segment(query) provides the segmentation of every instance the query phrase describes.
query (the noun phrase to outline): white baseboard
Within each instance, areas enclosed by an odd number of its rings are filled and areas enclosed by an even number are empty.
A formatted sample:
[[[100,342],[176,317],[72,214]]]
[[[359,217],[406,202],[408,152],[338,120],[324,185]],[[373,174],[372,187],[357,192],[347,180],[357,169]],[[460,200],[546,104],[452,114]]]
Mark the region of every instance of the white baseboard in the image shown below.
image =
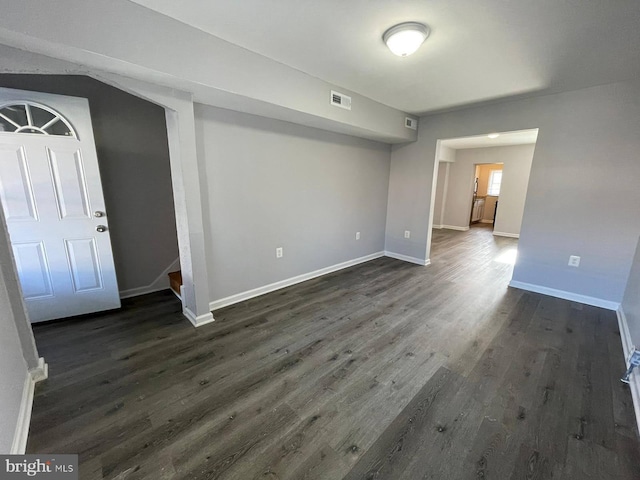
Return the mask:
[[[425,260],[396,253],[387,251],[385,251],[384,254],[385,256],[396,259],[424,266],[430,265],[430,259]]]
[[[228,306],[268,293],[321,276],[384,256],[386,252],[377,252],[372,254],[361,257],[304,274],[293,277],[270,284],[247,291],[236,294],[210,302],[209,308],[213,311]]]
[[[9,453],[13,455],[25,454],[27,442],[32,410],[35,384],[30,374],[27,373],[24,384],[22,398],[12,445]]]
[[[480,223],[486,224],[490,224],[494,223],[494,220],[492,219],[482,219],[481,218]]]
[[[45,361],[43,357],[38,358],[38,366],[34,368],[29,370],[30,375],[35,384],[48,378],[48,365]]]
[[[152,293],[168,289],[170,286],[168,274],[173,271],[180,270],[180,259],[177,258],[151,283],[148,285],[120,291],[119,293],[121,299]]]
[[[10,452],[9,453],[13,455],[20,455],[25,453],[27,443],[33,404],[35,388],[35,384],[48,378],[48,366],[41,356],[38,360],[38,366],[29,370],[27,373],[24,384],[20,408],[18,415],[15,433]]]
[[[610,310],[616,311],[620,308],[620,303],[594,297],[587,296],[571,292],[551,288],[539,285],[523,282],[511,280],[509,284],[510,287],[516,288],[559,298],[584,304],[598,307]]]
[[[183,315],[196,327],[198,327],[214,322],[215,320],[211,312],[196,316],[189,308],[185,307],[183,309]]]
[[[493,235],[495,236],[499,236],[513,238],[518,238],[521,236],[518,234],[511,233],[505,232],[493,231]]]
[[[438,225],[434,225],[436,224],[432,225],[432,228],[437,229],[442,229],[443,227],[444,226],[440,224]]]
[[[626,362],[634,346],[630,334],[627,321],[622,306],[616,310],[618,321],[623,352],[626,368]],[[629,384],[633,401],[633,404],[636,417],[637,426],[640,432],[640,371],[634,370],[630,377],[630,380]]]
[[[454,230],[459,231],[467,231],[469,230],[469,226],[464,227],[448,225],[442,225],[441,228],[446,229]]]

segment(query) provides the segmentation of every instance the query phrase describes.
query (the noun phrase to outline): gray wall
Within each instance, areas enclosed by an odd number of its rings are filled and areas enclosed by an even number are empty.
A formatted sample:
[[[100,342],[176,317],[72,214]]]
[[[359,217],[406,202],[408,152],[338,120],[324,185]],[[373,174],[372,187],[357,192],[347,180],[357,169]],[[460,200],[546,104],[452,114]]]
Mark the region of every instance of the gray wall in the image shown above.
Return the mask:
[[[0,366],[0,453],[9,453],[13,442],[20,410],[25,383],[28,377],[28,369],[36,367],[38,356],[30,326],[26,318],[12,258],[10,245],[4,222],[4,213],[0,207]]]
[[[190,92],[197,102],[246,112],[383,141],[405,142],[416,139],[416,132],[405,127],[405,113],[334,85],[299,70],[246,49],[179,21],[126,0],[112,0],[92,1],[89,7],[85,0],[59,0],[55,2],[0,0],[0,38],[4,44],[24,49],[24,42],[14,40],[29,32],[29,48],[40,53],[106,71]],[[329,101],[332,88],[353,97],[352,111],[331,106]]]
[[[393,147],[390,178],[387,235],[387,248],[412,257],[427,258],[428,223],[437,139],[485,134],[494,131],[507,131],[540,128],[533,161],[519,245],[519,253],[514,272],[514,280],[614,302],[622,300],[640,229],[640,187],[640,164],[638,157],[640,146],[640,82],[627,82],[595,87],[571,92],[466,109],[421,119],[419,137],[416,143]],[[573,254],[582,256],[580,268],[567,267],[568,257]],[[412,229],[412,238],[408,241],[401,237],[405,229]]]
[[[499,198],[499,208],[494,231],[515,235],[519,235],[523,214],[526,194],[535,145],[530,145],[464,149],[457,150],[455,162],[450,164],[450,168],[443,224],[461,227],[469,227],[476,164],[503,163],[503,177],[501,190]]]
[[[114,258],[120,292],[143,287],[152,283],[178,256],[177,240],[164,109],[120,90],[84,76],[57,75],[32,75],[0,74],[0,86],[19,89],[83,97],[89,100],[105,200],[107,207]]]
[[[203,184],[208,200],[209,237],[207,243],[212,301],[292,277],[384,250],[384,234],[389,173],[390,146],[382,144],[287,123],[196,104],[195,110],[199,160],[206,168],[206,180]],[[275,247],[284,247],[284,257],[276,260]],[[355,231],[361,231],[361,240],[355,241]]]
[[[622,309],[626,317],[632,344],[640,349],[640,242],[638,242],[631,270],[622,303]]]
[[[437,177],[436,193],[434,203],[434,219],[433,223],[434,227],[439,228],[443,226],[444,208],[446,208],[446,204],[445,200],[447,189],[448,191],[449,162],[439,162]]]

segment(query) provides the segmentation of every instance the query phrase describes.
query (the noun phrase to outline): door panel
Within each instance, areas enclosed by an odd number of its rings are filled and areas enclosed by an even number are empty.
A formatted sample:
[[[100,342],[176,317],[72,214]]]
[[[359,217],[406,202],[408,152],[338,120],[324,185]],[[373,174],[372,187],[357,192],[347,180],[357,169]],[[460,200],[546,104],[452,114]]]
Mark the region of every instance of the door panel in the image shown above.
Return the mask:
[[[0,199],[4,207],[5,216],[7,221],[33,221],[37,219],[34,196],[24,148],[14,145],[0,145],[0,154],[4,160],[0,164]]]
[[[65,240],[68,259],[72,275],[74,291],[75,293],[98,289],[102,288],[102,279],[95,242],[93,238],[85,239]]]
[[[54,151],[49,148],[46,149],[56,197],[56,202],[60,219],[77,218],[91,218],[90,208],[82,156],[80,150],[73,148],[66,150]]]
[[[37,298],[52,297],[53,293],[49,267],[42,242],[31,242],[14,244],[13,249],[19,278],[21,279],[23,294],[25,300]]]
[[[108,226],[108,216],[94,217],[94,211],[105,212],[105,208],[87,99],[12,90],[0,88],[0,106],[17,100],[37,102],[64,115],[66,122],[76,130],[69,135],[53,135],[29,133],[0,132],[0,198],[6,217],[23,294],[31,321],[35,322],[117,308],[120,302],[108,228],[102,232],[95,230],[98,225]]]

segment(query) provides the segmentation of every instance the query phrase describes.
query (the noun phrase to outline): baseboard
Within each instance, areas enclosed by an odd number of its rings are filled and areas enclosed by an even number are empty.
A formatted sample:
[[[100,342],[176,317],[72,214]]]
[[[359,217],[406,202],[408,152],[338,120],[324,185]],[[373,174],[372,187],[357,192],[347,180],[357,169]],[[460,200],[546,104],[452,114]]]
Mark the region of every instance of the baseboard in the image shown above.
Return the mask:
[[[622,307],[619,307],[616,311],[617,315],[623,352],[626,368],[626,362],[630,355],[634,346],[630,334],[627,321]],[[638,430],[640,431],[640,372],[636,370],[631,374],[629,384],[631,392]]]
[[[388,257],[404,261],[420,265],[425,266],[430,264],[430,259],[425,260],[396,253],[387,251],[383,254]]]
[[[377,252],[372,254],[361,257],[304,274],[293,277],[270,284],[223,298],[210,302],[209,306],[212,311],[244,301],[290,286],[321,276],[346,268],[384,256],[386,252]]]
[[[196,316],[189,308],[185,307],[183,309],[183,315],[196,327],[198,327],[214,322],[215,320],[211,312]]]
[[[176,292],[171,287],[170,290],[181,302],[184,295],[184,285],[181,285],[180,288],[180,293]]]
[[[432,225],[432,228],[437,229],[443,229],[443,225],[439,224],[441,225]]]
[[[512,238],[518,238],[521,236],[518,234],[510,233],[506,232],[502,232],[496,231],[494,229],[493,234],[495,236],[507,237]]]
[[[448,225],[442,225],[441,228],[446,229],[454,230],[459,231],[467,231],[469,230],[469,226],[464,227]]]
[[[494,223],[494,220],[492,219],[482,219],[481,218],[480,223],[486,224],[490,224]]]
[[[539,285],[523,282],[511,280],[509,284],[510,287],[516,288],[559,298],[584,304],[598,307],[610,310],[616,311],[620,308],[620,303],[594,297],[587,296],[566,291],[551,288]]]
[[[44,380],[48,379],[48,365],[45,361],[43,357],[38,358],[38,366],[29,370],[29,373],[34,383],[37,383]]]
[[[169,273],[180,269],[180,259],[177,258],[151,283],[145,286],[122,290],[119,292],[121,300],[122,299],[157,292],[170,288],[168,276]]]
[[[9,453],[15,455],[24,454],[26,449],[34,396],[35,383],[29,373],[27,373],[24,384],[22,398],[12,445]]]
[[[35,388],[35,384],[48,378],[48,366],[41,356],[38,360],[38,366],[29,370],[25,378],[20,408],[18,415],[15,433],[10,452],[13,455],[20,455],[25,453],[27,443],[32,411]]]

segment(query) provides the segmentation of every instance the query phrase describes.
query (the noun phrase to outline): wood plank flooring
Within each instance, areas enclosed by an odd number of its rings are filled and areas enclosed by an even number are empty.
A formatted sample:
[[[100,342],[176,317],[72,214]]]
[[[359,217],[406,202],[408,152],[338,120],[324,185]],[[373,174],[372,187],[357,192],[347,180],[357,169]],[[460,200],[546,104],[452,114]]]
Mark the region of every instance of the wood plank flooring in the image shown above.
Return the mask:
[[[385,257],[214,312],[217,322],[195,329],[181,315],[179,303],[169,291],[128,300],[120,311],[34,327],[38,348],[50,366],[50,379],[37,387],[28,452],[79,453],[81,479],[292,479],[640,479],[640,446],[628,387],[619,381],[624,367],[615,313],[506,287],[513,267],[507,262],[517,243],[512,239],[493,237],[489,228],[477,227],[467,232],[433,231],[432,265],[424,268]]]

